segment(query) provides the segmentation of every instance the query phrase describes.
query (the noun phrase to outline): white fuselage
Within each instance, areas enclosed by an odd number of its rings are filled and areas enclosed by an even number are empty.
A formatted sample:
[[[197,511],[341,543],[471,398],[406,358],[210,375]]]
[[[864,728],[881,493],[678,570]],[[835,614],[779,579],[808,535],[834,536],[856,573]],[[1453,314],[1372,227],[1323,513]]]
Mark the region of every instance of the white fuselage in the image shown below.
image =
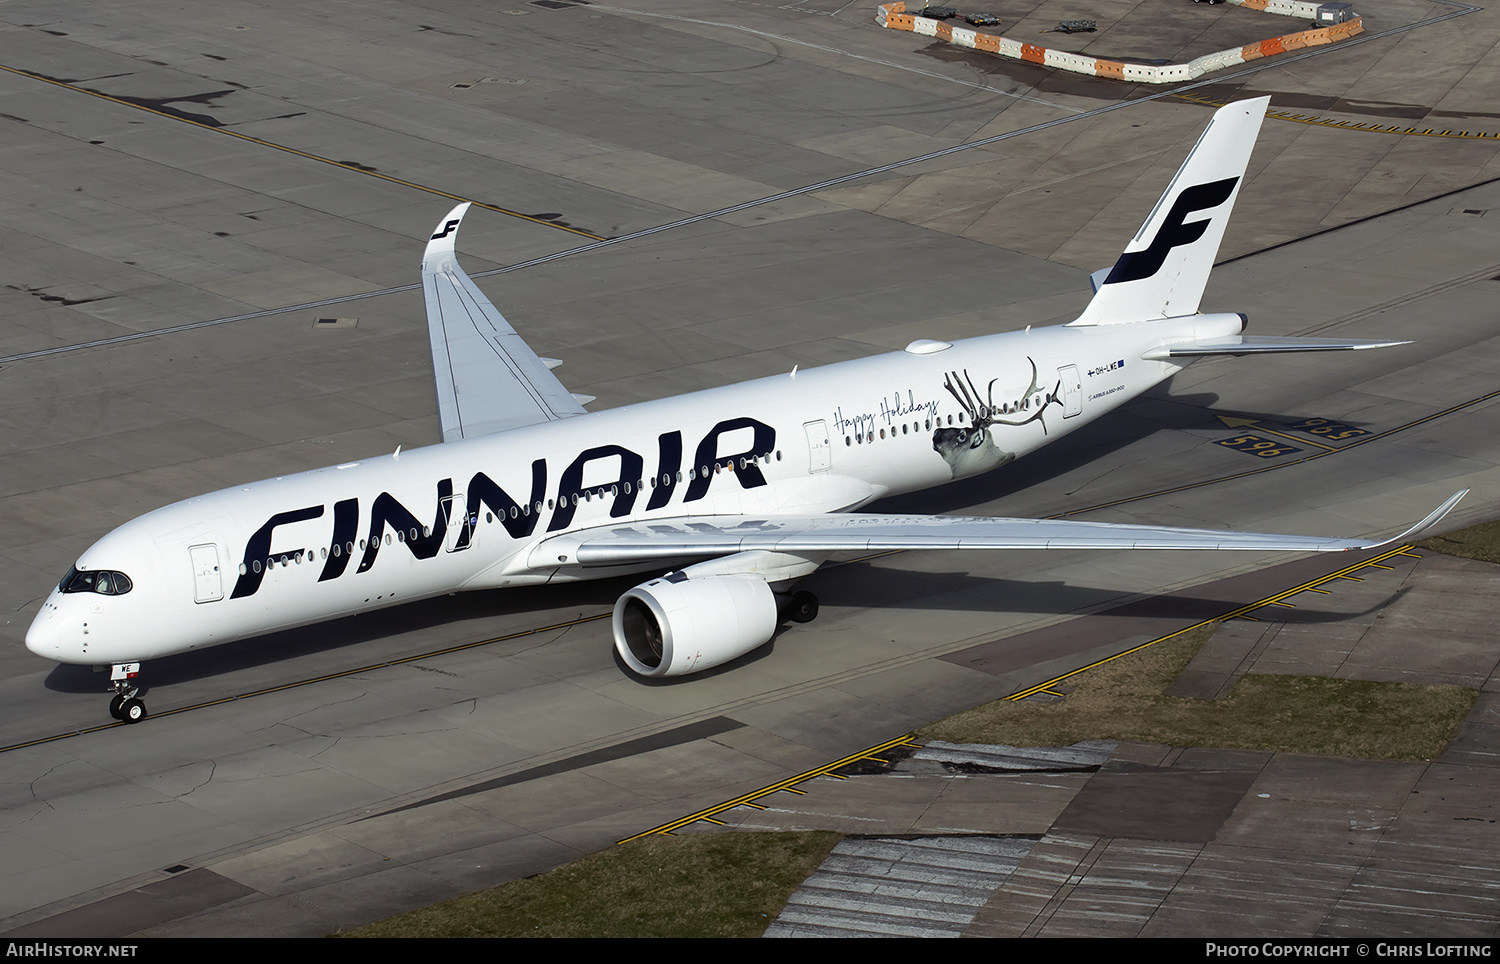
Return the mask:
[[[1055,327],[981,337],[951,344],[920,343],[901,351],[248,484],[169,505],[118,527],[82,554],[76,569],[125,573],[132,585],[125,594],[52,591],[27,634],[27,648],[52,660],[89,665],[139,661],[460,590],[524,585],[618,574],[622,569],[581,569],[548,552],[548,538],[610,523],[709,515],[810,514],[851,510],[881,497],[926,488],[1002,465],[1112,410],[1178,371],[1185,362],[1142,358],[1158,346],[1239,332],[1241,317],[1221,314],[1092,327]]]

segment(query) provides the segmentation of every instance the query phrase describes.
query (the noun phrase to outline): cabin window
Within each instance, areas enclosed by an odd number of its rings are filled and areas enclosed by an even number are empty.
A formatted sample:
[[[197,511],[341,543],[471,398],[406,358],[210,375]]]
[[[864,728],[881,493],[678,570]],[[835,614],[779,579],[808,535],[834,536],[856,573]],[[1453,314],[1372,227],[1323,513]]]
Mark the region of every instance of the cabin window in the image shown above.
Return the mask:
[[[257,559],[252,562],[252,571],[255,573],[261,573],[261,562]]]
[[[845,438],[846,443],[846,447],[852,446],[852,439],[847,435]]]

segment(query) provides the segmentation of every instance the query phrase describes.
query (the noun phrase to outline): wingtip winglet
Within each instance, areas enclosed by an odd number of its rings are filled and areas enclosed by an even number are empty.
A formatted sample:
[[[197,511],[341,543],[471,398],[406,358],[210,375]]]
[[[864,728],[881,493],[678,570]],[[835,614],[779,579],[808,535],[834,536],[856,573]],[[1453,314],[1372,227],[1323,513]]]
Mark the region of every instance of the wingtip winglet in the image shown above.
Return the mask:
[[[1419,522],[1394,538],[1370,546],[1367,548],[1378,548],[1382,546],[1408,542],[1432,529],[1447,516],[1470,491],[1466,488],[1459,491],[1453,495]]]
[[[451,257],[455,249],[457,231],[472,202],[465,201],[457,205],[438,223],[428,241],[423,258],[424,266],[436,264],[436,260],[446,256]]]

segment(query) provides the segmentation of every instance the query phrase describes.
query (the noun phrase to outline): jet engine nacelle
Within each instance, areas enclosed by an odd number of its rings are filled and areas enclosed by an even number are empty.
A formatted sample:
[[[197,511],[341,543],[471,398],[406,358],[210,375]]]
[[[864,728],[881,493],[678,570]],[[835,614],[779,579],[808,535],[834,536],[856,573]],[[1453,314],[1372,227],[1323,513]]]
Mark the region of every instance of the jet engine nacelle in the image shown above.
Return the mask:
[[[778,623],[778,607],[773,592],[763,578],[745,575],[714,575],[690,577],[682,572],[675,572],[630,589],[617,601],[613,614],[613,630],[617,651],[634,673],[649,677],[677,676],[704,670],[732,660],[770,641]]]

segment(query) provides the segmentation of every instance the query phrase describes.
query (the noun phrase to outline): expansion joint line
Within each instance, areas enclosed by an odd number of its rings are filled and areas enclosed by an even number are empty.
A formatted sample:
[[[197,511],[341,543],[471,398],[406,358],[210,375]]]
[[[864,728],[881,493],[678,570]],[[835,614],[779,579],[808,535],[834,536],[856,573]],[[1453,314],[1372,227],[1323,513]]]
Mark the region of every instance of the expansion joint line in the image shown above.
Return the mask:
[[[22,77],[138,110],[214,133],[228,136],[259,146],[287,153],[353,173],[380,179],[384,181],[460,202],[467,201],[475,206],[497,213],[596,240],[608,240],[603,236],[481,201],[477,201],[424,185],[378,172],[352,162],[340,161],[185,117],[88,88],[15,67],[0,64],[0,70]]]

